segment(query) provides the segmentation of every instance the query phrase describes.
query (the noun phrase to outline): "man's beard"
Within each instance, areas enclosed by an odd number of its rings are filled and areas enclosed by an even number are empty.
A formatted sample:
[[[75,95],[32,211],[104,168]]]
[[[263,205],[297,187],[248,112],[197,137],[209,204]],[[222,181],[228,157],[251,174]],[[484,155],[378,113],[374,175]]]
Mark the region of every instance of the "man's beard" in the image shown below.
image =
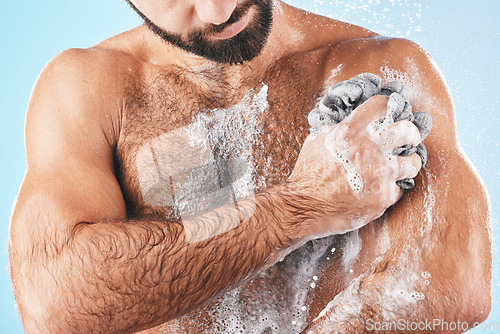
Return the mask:
[[[272,0],[250,0],[235,9],[228,21],[220,25],[216,25],[212,24],[203,29],[191,32],[186,39],[179,34],[171,33],[164,30],[156,25],[140,11],[129,1],[129,3],[132,7],[141,17],[148,28],[157,35],[167,42],[179,47],[184,50],[205,58],[221,63],[237,64],[254,59],[260,53],[266,42],[270,32],[272,24],[273,4]],[[255,6],[254,14],[245,29],[235,36],[229,39],[213,40],[208,39],[215,34],[222,31],[226,27],[240,20],[248,11],[253,6]]]

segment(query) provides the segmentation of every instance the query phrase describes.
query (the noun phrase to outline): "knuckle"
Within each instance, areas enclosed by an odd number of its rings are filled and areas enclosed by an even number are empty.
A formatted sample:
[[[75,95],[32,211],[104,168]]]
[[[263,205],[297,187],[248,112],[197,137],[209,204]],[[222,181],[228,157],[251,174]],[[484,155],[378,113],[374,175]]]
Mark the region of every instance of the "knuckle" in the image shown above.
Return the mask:
[[[400,175],[412,178],[416,176],[420,170],[422,166],[422,163],[420,157],[415,153],[414,153],[407,157],[399,157],[398,160]]]
[[[353,121],[346,121],[339,124],[339,132],[344,134],[346,138],[347,137],[350,138],[355,136],[356,132],[355,130],[355,126]]]
[[[413,153],[411,156],[412,160],[413,158],[413,163],[417,170],[419,171],[422,167],[423,165],[421,157],[416,153]]]
[[[375,95],[371,97],[368,100],[369,103],[384,105],[387,105],[388,101],[389,98],[387,96],[383,95]]]

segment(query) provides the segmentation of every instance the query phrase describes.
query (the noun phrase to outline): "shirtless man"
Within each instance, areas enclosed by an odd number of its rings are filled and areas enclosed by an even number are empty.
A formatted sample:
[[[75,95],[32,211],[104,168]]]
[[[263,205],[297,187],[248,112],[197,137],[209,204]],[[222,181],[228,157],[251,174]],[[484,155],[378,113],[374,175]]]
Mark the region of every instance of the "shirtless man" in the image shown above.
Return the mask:
[[[129,0],[148,23],[85,50],[67,50],[53,59],[40,75],[28,107],[26,131],[28,169],[15,206],[10,233],[10,262],[16,300],[27,333],[232,332],[297,333],[307,329],[314,333],[347,332],[398,332],[406,328],[381,329],[381,323],[393,321],[462,323],[461,327],[425,327],[421,332],[460,332],[487,318],[491,305],[490,212],[484,187],[463,154],[456,139],[453,104],[443,79],[427,53],[407,40],[384,38],[365,29],[302,11],[277,0],[204,0],[180,1]],[[378,120],[386,113],[387,97],[377,95],[358,108],[351,117],[306,141],[309,130],[307,116],[328,86],[366,71],[379,75],[385,82],[397,79],[406,84],[414,111],[427,111],[434,116],[433,132],[425,140],[430,160],[416,178],[416,186],[393,206],[403,193],[395,181],[414,176],[422,167],[419,156],[397,157],[396,168],[385,160],[381,147],[419,143],[418,130],[406,120],[389,125],[395,142],[378,142],[366,132],[367,125]],[[349,156],[363,180],[363,188],[355,193],[348,184],[348,175],[342,164],[331,158],[331,144],[344,138],[349,145]]]

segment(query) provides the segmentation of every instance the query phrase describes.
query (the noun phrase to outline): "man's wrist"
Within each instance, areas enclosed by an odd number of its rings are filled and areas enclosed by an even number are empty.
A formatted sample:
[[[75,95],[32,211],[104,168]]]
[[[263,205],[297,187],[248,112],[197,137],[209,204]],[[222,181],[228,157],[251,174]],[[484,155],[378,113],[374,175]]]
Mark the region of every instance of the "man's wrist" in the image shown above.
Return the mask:
[[[262,212],[267,212],[272,219],[269,220],[270,236],[272,243],[277,250],[287,249],[303,243],[305,238],[310,236],[309,228],[310,224],[306,223],[315,215],[305,206],[306,199],[301,197],[294,189],[292,185],[288,183],[284,183],[273,187],[256,196],[256,200]]]
[[[286,182],[270,189],[266,192],[273,202],[273,205],[277,207],[273,212],[276,222],[276,236],[282,248],[294,247],[298,244],[302,244],[308,241],[334,234],[342,234],[354,229],[358,228],[366,223],[366,217],[363,211],[351,204],[353,203],[343,198],[339,198],[331,202],[322,200],[323,196],[319,192],[313,199],[311,191],[307,191],[303,187],[292,182]]]

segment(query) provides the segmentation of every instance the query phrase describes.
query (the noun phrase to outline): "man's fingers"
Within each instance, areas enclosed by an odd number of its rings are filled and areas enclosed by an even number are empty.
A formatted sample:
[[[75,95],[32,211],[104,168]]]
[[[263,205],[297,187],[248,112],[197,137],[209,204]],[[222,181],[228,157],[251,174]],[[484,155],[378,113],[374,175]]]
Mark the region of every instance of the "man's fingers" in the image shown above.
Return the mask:
[[[393,150],[406,145],[416,146],[422,141],[421,136],[419,130],[412,122],[408,121],[400,121],[392,124],[388,127],[387,136],[388,136],[387,140],[393,141],[393,146],[391,147]]]
[[[371,122],[379,120],[385,116],[387,112],[387,106],[388,96],[377,95],[370,98],[353,111],[352,116],[356,128],[365,129]]]
[[[407,157],[397,156],[397,160],[399,168],[399,172],[397,180],[410,179],[416,177],[422,166],[422,162],[420,156],[414,153]]]

